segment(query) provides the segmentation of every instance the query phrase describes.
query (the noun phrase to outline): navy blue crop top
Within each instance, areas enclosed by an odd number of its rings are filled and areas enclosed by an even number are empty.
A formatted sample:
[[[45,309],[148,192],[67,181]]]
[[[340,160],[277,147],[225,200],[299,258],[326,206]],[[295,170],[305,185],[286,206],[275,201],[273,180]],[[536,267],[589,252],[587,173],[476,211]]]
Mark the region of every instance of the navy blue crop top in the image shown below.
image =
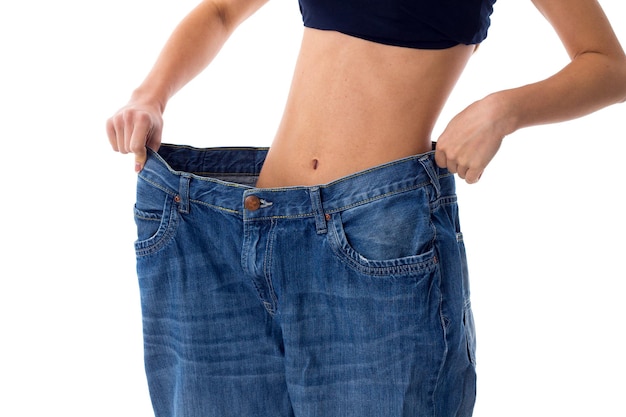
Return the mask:
[[[459,44],[478,44],[486,38],[495,0],[299,0],[304,26],[317,29],[333,30],[364,39],[384,44],[423,49],[444,49]]]

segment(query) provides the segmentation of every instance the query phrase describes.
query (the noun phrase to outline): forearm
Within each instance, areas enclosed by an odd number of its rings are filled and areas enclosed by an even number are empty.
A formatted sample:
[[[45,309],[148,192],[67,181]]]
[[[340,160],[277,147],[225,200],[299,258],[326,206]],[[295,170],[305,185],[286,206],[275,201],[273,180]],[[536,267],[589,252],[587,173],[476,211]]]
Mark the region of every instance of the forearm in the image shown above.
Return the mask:
[[[609,56],[594,52],[587,52],[575,57],[570,64],[558,73],[543,81],[494,94],[493,99],[501,105],[504,113],[502,117],[505,135],[521,128],[535,125],[565,121],[586,115],[609,105],[626,101],[626,59],[623,55]]]
[[[175,29],[163,48],[150,72],[143,82],[133,93],[132,99],[158,106],[162,113],[170,98],[186,84],[201,72],[213,59],[222,47],[232,32],[242,19],[228,18],[223,8],[213,1],[203,1],[185,17]]]
[[[489,163],[496,154],[506,136],[523,127],[570,120],[590,113],[612,104],[626,101],[626,56],[605,14],[596,0],[532,0],[536,7],[552,25],[562,42],[571,60],[567,66],[548,79],[521,87],[495,93],[473,103],[453,118],[439,138],[435,157],[437,164],[471,183],[478,181]]]
[[[553,76],[545,80],[521,87],[494,93],[472,104],[452,119],[438,140],[436,159],[439,166],[445,167],[451,172],[457,173],[469,183],[474,183],[480,178],[485,168],[497,152],[504,137],[523,127],[563,121],[580,117],[612,104],[626,101],[626,59],[620,48],[615,48],[615,53],[588,52],[575,55],[570,64]]]

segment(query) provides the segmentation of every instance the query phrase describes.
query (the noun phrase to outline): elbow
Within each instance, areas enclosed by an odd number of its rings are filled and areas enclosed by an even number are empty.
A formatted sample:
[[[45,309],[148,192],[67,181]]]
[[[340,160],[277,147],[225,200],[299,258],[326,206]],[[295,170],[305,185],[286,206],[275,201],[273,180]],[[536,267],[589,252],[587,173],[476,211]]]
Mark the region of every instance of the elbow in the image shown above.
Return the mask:
[[[216,18],[219,23],[226,29],[228,29],[230,25],[230,16],[228,10],[227,5],[222,2],[214,1],[205,1],[206,6],[211,8],[212,15]]]
[[[268,1],[269,0],[249,0],[245,2],[235,2],[227,0],[205,0],[213,9],[214,14],[226,31],[230,33]]]
[[[613,59],[611,64],[607,68],[607,80],[610,80],[609,89],[612,93],[613,99],[615,103],[626,103],[626,55],[622,55],[617,59]]]
[[[576,58],[585,59],[589,58],[597,61],[597,76],[604,80],[604,90],[606,94],[607,104],[626,103],[626,54],[621,50],[616,53],[593,51],[587,51],[576,55],[572,60],[573,62]]]

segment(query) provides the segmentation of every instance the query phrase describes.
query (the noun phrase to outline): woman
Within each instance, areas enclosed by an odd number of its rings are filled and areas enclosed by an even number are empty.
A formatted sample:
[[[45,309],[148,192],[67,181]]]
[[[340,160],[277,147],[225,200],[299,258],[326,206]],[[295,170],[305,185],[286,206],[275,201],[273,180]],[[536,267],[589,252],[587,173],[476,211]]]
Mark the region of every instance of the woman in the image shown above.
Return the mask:
[[[169,98],[208,65],[234,29],[267,0],[204,0],[180,23],[144,82],[134,92],[129,103],[108,120],[107,131],[113,150],[134,154],[139,177],[136,209],[138,274],[141,286],[147,373],[156,416],[471,416],[475,396],[474,335],[463,241],[458,220],[453,173],[471,183],[478,181],[505,136],[523,127],[572,119],[626,99],[626,57],[598,3],[592,0],[533,0],[559,35],[572,61],[551,78],[515,89],[496,92],[472,104],[450,122],[432,150],[431,131],[446,100],[474,50],[486,36],[494,0],[459,0],[432,4],[421,1],[299,1],[306,26],[286,108],[271,149],[201,149],[161,144],[162,115]]]

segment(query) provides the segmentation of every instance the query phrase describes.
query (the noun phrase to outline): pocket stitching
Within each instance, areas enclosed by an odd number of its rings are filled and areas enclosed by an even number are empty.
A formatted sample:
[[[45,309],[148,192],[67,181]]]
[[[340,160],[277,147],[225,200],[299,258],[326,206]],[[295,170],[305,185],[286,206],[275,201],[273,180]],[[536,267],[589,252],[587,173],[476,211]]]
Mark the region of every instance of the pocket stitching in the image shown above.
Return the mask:
[[[332,226],[328,228],[331,235],[329,239],[331,248],[333,252],[339,259],[343,263],[355,271],[368,275],[377,276],[400,275],[409,275],[413,273],[424,273],[433,270],[438,262],[435,252],[434,242],[429,250],[419,255],[414,255],[406,257],[387,260],[371,260],[364,257],[357,252],[348,242],[345,236],[340,230],[342,230],[341,224],[337,224],[337,216],[335,213],[330,222]]]
[[[144,256],[152,254],[158,251],[167,244],[173,235],[178,223],[178,214],[176,207],[171,198],[168,198],[167,202],[163,210],[163,215],[159,217],[160,224],[155,234],[147,239],[138,240],[135,243],[136,256]],[[154,219],[145,219],[148,220],[157,220],[156,216]]]

